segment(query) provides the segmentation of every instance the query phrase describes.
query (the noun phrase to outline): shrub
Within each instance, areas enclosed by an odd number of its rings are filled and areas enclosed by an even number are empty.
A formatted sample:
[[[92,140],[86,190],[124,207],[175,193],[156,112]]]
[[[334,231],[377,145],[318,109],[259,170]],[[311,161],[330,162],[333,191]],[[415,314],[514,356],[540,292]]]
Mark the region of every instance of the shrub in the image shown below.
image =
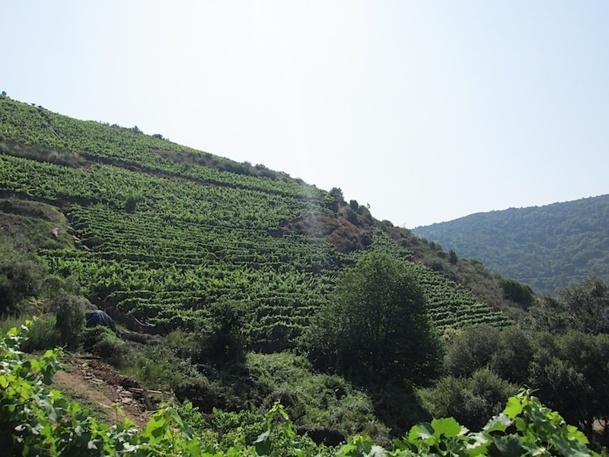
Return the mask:
[[[188,362],[178,357],[171,348],[164,345],[135,345],[131,346],[127,346],[129,349],[124,356],[124,363],[125,371],[136,378],[143,384],[152,388],[163,389],[169,388],[173,390],[187,379],[191,379],[197,376],[196,369]]]
[[[344,197],[343,193],[341,189],[336,187],[333,187],[329,192],[329,193],[333,198],[336,202],[342,202],[344,201]]]
[[[240,302],[228,301],[214,304],[209,309],[210,316],[208,320],[208,325],[198,330],[200,343],[192,358],[193,362],[200,364],[210,364],[217,367],[243,362],[245,357],[242,327],[243,325],[244,306]]]
[[[85,298],[65,294],[61,294],[54,299],[51,304],[51,308],[57,316],[56,327],[60,334],[60,338],[61,344],[72,350],[79,346],[82,332],[84,325],[84,316],[86,309],[91,307],[90,303]]]
[[[523,308],[528,309],[532,304],[534,300],[534,294],[532,289],[529,285],[522,284],[517,281],[509,279],[502,279],[500,282],[500,286],[502,287],[504,298],[521,305]]]
[[[62,295],[73,295],[78,296],[81,292],[81,288],[80,286],[74,277],[70,276],[66,278],[56,275],[49,275],[44,278],[41,288],[41,292],[46,298],[54,299]]]
[[[216,408],[227,409],[228,403],[225,390],[221,386],[214,382],[209,380],[202,376],[195,378],[190,378],[182,381],[179,385],[174,388],[174,392],[178,401],[183,401],[188,400],[203,413],[211,413]]]
[[[494,415],[498,414],[501,410],[502,404],[506,398],[517,393],[518,387],[502,379],[497,374],[486,368],[475,371],[470,378],[457,378],[450,376],[441,379],[434,387],[420,390],[420,394],[423,404],[434,417],[453,417],[468,428],[480,428]]]
[[[355,225],[359,224],[358,223],[358,219],[357,214],[351,207],[347,207],[345,210],[345,216],[348,221]]]
[[[498,349],[500,337],[500,332],[497,328],[486,325],[480,325],[464,329],[461,334],[452,339],[446,353],[444,366],[448,374],[457,377],[464,377],[471,376],[475,371],[488,365],[492,359],[493,355]]]
[[[136,192],[132,192],[131,194],[127,196],[124,207],[125,211],[129,213],[134,213],[137,207],[138,203],[144,200],[144,196],[140,193]]]
[[[533,348],[530,336],[517,327],[509,327],[501,330],[499,337],[499,343],[494,353],[492,354],[489,367],[502,378],[514,383],[522,385],[526,384],[528,377],[529,367],[533,357]]]
[[[85,328],[83,332],[83,348],[90,353],[98,356],[116,367],[122,364],[126,351],[126,345],[124,341],[117,337],[113,331],[106,327],[101,326],[97,326],[92,328]]]
[[[449,262],[454,265],[455,264],[458,262],[458,257],[454,250],[450,250],[449,253]]]
[[[56,317],[53,313],[48,313],[32,321],[25,339],[21,347],[24,352],[30,352],[49,349],[52,349],[60,345],[61,341],[61,336],[59,331],[56,326]]]
[[[33,257],[19,251],[16,246],[9,243],[3,242],[0,248],[0,315],[4,315],[16,311],[18,306],[22,300],[28,297],[37,295],[39,291],[42,278],[45,272],[45,267]]]

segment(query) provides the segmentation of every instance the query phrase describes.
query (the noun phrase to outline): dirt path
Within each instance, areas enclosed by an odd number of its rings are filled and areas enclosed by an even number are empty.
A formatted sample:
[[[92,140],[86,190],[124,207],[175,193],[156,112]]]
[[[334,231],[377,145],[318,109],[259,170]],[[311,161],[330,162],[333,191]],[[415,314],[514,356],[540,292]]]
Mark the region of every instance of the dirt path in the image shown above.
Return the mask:
[[[75,359],[62,360],[64,370],[57,372],[54,377],[54,382],[57,388],[68,398],[78,402],[101,420],[108,423],[113,423],[125,416],[132,420],[138,428],[142,428],[148,420],[151,414],[146,405],[140,385],[134,380],[116,372],[113,367],[96,360],[86,361]]]

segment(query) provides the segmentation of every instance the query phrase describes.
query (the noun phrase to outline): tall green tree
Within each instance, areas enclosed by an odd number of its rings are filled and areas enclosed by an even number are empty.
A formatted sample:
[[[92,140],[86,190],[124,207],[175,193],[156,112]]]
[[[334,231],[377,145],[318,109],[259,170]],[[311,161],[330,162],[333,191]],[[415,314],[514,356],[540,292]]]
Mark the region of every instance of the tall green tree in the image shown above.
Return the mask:
[[[353,379],[363,382],[384,382],[426,384],[437,376],[441,367],[442,347],[438,336],[427,318],[425,298],[408,263],[383,253],[372,252],[362,256],[354,268],[344,271],[338,279],[336,288],[327,304],[321,308],[312,325],[309,336],[310,353],[314,361],[326,368],[333,368]]]

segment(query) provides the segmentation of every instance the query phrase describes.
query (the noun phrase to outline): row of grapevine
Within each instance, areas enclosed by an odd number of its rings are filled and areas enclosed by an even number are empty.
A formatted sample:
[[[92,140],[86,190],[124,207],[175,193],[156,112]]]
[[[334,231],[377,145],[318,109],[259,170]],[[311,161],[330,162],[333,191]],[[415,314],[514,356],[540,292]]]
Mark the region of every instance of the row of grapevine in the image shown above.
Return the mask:
[[[240,175],[204,166],[198,166],[195,161],[187,164],[163,157],[158,151],[167,151],[192,155],[196,157],[208,154],[140,133],[132,129],[114,128],[95,122],[76,121],[71,118],[4,98],[0,100],[0,132],[6,139],[23,144],[30,144],[74,152],[89,159],[113,159],[123,166],[127,167],[133,165],[149,171],[163,172],[216,186],[232,186],[276,193],[292,197],[331,200],[328,194],[314,187],[290,181],[275,180],[267,178]]]
[[[93,122],[82,122],[2,98],[0,102],[0,141],[10,142],[0,157],[0,190],[20,197],[47,201],[62,207],[77,238],[78,250],[41,250],[39,254],[56,274],[74,276],[88,293],[144,320],[167,329],[185,325],[193,326],[213,303],[225,300],[242,302],[248,310],[246,326],[250,341],[276,341],[285,343],[301,333],[311,317],[333,288],[336,271],[353,264],[357,254],[346,255],[338,252],[320,236],[288,234],[281,230],[288,222],[312,216],[334,217],[328,195],[309,186],[261,177],[236,175],[194,163],[179,163],[158,151],[162,149],[185,154],[204,154],[127,129],[113,128]],[[485,322],[500,326],[507,322],[503,316],[475,300],[468,291],[426,267],[414,265],[428,300],[430,317],[441,329]],[[69,151],[90,160],[75,167],[11,155],[11,149],[18,143]],[[378,230],[373,236],[373,247],[407,260],[411,258],[411,252],[398,245]]]
[[[451,280],[444,275],[422,264],[412,262],[412,269],[423,290],[427,303],[429,317],[437,328],[442,331],[452,327],[456,329],[479,324],[488,324],[499,327],[510,325],[511,321],[503,314],[492,309],[487,305],[478,301],[469,290]],[[411,252],[400,246],[392,240],[379,229],[374,232],[374,239],[371,248],[377,251],[389,253],[406,260],[411,258]]]
[[[415,270],[419,281],[423,288],[428,304],[429,313],[432,320],[440,329],[457,328],[479,324],[488,324],[500,327],[510,325],[511,321],[503,314],[476,300],[470,291],[439,273],[423,265],[415,264]]]

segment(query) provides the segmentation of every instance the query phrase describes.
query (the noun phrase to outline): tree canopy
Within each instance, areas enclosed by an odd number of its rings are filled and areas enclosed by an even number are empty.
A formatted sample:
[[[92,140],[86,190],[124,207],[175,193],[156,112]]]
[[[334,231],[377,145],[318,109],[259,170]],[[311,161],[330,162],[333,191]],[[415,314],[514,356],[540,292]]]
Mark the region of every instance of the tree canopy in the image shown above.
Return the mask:
[[[574,287],[562,289],[553,296],[544,297],[536,302],[530,309],[529,322],[533,328],[555,333],[570,330],[575,330],[590,334],[609,333],[609,288],[599,277],[591,276]]]
[[[455,220],[414,229],[415,234],[441,244],[446,250],[454,250],[460,257],[480,260],[488,267],[507,277],[529,285],[537,292],[546,293],[581,282],[590,274],[594,274],[604,281],[609,281],[609,238],[606,227],[609,220],[609,194],[595,197],[537,207],[518,208],[474,214]]]
[[[337,280],[337,286],[328,303],[321,308],[310,331],[313,360],[322,365],[332,367],[352,378],[367,382],[379,379],[396,383],[409,382],[423,384],[435,377],[441,364],[441,344],[426,315],[425,299],[409,264],[384,253],[371,252],[362,256],[354,268],[345,270]]]

